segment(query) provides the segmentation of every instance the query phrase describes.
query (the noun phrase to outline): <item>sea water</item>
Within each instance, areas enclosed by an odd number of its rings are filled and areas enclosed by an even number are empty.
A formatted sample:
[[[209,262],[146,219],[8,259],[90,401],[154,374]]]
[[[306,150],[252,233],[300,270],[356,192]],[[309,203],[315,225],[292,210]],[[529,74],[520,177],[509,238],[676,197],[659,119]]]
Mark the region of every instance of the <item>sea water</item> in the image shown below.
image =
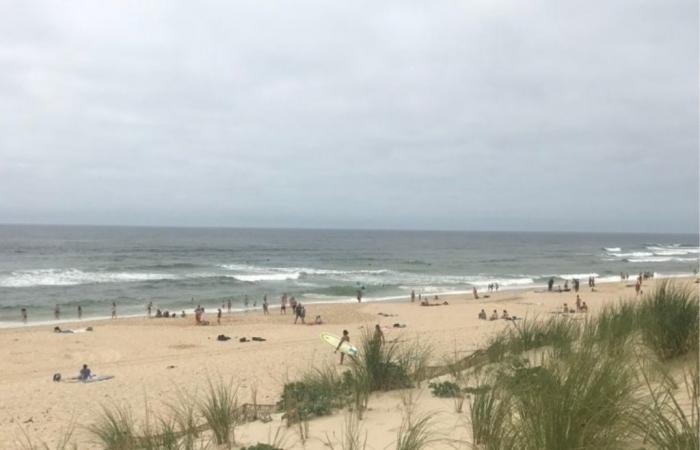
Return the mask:
[[[698,235],[609,233],[484,232],[176,228],[2,225],[0,229],[0,326],[21,325],[20,308],[27,308],[30,323],[53,320],[54,305],[59,305],[62,320],[75,320],[79,304],[84,318],[110,316],[112,302],[116,302],[119,315],[143,315],[149,301],[157,308],[173,311],[190,310],[198,304],[214,309],[231,300],[234,310],[243,310],[246,295],[249,309],[260,308],[264,294],[275,307],[282,292],[305,302],[353,302],[359,289],[365,302],[405,298],[413,291],[424,294],[470,291],[473,286],[483,290],[489,283],[498,283],[500,289],[537,288],[553,276],[560,284],[564,279],[598,277],[598,282],[618,281],[620,272],[628,272],[633,277],[643,270],[665,276],[689,274],[698,269]]]

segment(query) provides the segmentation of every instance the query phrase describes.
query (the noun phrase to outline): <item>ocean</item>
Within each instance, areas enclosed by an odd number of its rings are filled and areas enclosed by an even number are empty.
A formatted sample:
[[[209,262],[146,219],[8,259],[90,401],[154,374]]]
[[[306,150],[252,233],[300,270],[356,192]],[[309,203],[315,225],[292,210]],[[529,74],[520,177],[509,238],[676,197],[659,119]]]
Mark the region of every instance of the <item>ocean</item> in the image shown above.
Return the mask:
[[[61,307],[61,320],[76,320],[78,304],[82,307],[84,318],[110,316],[112,301],[117,303],[119,316],[144,315],[147,302],[166,311],[190,310],[198,304],[215,309],[230,299],[235,310],[243,310],[245,296],[259,308],[264,294],[275,307],[282,292],[305,302],[352,302],[360,289],[366,302],[405,298],[412,292],[430,294],[470,291],[475,285],[479,290],[496,281],[502,290],[543,286],[551,276],[562,282],[566,279],[596,276],[599,282],[619,280],[619,273],[649,271],[666,277],[692,273],[698,266],[698,235],[670,234],[517,232],[479,232],[177,228],[0,225],[0,327],[21,325],[21,308],[27,308],[30,322],[52,322],[55,304]]]

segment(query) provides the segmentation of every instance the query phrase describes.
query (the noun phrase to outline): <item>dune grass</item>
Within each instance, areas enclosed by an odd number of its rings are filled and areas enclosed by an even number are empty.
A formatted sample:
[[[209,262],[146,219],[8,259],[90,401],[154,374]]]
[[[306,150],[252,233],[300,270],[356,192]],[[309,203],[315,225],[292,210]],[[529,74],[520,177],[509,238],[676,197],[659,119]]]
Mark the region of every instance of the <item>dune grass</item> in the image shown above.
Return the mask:
[[[407,388],[413,386],[413,380],[411,376],[414,361],[419,358],[412,352],[407,352],[394,342],[382,342],[374,337],[373,333],[364,329],[359,346],[358,356],[352,359],[352,367],[357,371],[363,374],[368,384],[369,392]]]
[[[71,420],[66,428],[60,432],[60,435],[53,445],[50,445],[44,441],[33,441],[29,433],[24,428],[20,428],[22,435],[21,441],[19,443],[19,448],[22,450],[78,450],[78,446],[74,441],[73,435],[74,435],[76,423],[74,419]]]
[[[338,443],[334,443],[332,439],[326,434],[324,442],[325,445],[332,450],[365,450],[367,447],[367,433],[362,431],[361,418],[356,413],[349,413],[345,415],[344,423],[340,433],[340,439]]]
[[[96,439],[96,444],[100,446],[103,450],[130,450],[138,447],[139,443],[131,410],[127,407],[117,404],[110,406],[103,405],[101,413],[98,417],[97,421],[87,427]]]
[[[645,295],[638,309],[638,325],[645,343],[663,360],[674,358],[690,352],[698,353],[698,335],[700,308],[698,300],[698,293],[683,285],[665,282],[660,283],[652,293]]]
[[[519,322],[512,322],[511,326],[492,337],[485,349],[489,362],[500,362],[512,355],[519,355],[527,351],[547,347],[562,351],[569,349],[571,345],[578,337],[580,329],[577,323],[567,318],[552,317],[546,320],[538,320],[538,318],[527,318]]]
[[[654,384],[644,372],[645,385],[649,393],[649,401],[640,409],[636,425],[645,442],[651,442],[658,450],[675,450],[696,449],[700,448],[700,403],[700,379],[698,375],[698,364],[697,359],[692,367],[684,373],[682,391],[670,377],[666,377],[666,382]],[[684,402],[680,397],[687,397],[688,403]]]
[[[683,449],[698,448],[698,392],[697,350],[698,334],[698,294],[684,286],[663,282],[639,301],[625,301],[605,307],[598,316],[591,317],[582,324],[560,319],[551,319],[536,323],[526,321],[495,336],[485,350],[493,366],[484,387],[476,390],[469,402],[472,433],[475,447],[482,449],[554,450],[563,448],[596,449],[625,448],[635,442],[648,442],[661,449]],[[669,377],[657,374],[664,362],[674,358],[684,364],[683,358],[690,359],[694,368],[686,377],[686,392],[680,397],[690,397],[690,406],[679,401],[679,391]],[[525,352],[536,348],[544,350],[537,353],[539,360],[531,354],[525,358]],[[640,394],[645,386],[650,393],[646,398]],[[640,367],[638,358],[644,360]]]
[[[200,413],[207,423],[213,434],[217,445],[229,445],[235,442],[235,429],[240,419],[238,407],[238,388],[234,387],[232,382],[226,383],[219,381],[217,384],[208,379],[208,389],[205,397],[199,404]]]

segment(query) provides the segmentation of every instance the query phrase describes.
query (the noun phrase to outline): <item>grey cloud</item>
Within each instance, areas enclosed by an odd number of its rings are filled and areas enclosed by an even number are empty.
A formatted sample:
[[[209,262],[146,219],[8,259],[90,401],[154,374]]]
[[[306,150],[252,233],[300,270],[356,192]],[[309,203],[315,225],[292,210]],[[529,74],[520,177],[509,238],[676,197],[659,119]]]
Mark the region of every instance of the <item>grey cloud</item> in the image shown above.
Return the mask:
[[[698,4],[692,1],[521,2],[484,0],[453,2],[217,2],[21,2],[0,3],[0,222],[29,222],[331,227],[689,231],[698,230]]]

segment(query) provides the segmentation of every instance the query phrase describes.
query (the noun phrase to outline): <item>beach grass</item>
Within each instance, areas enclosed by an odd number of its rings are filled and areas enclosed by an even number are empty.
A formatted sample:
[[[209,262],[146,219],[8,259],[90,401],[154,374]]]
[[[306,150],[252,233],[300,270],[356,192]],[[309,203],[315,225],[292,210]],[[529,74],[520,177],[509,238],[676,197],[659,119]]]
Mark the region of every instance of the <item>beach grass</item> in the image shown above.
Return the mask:
[[[662,450],[675,450],[696,449],[700,448],[700,382],[697,359],[689,370],[684,371],[682,386],[678,386],[669,376],[661,383],[655,383],[643,372],[645,383],[649,393],[649,399],[639,411],[637,425],[639,434],[643,436],[644,441],[653,444],[655,448]]]
[[[30,435],[25,428],[20,428],[22,435],[19,445],[20,450],[78,450],[78,446],[74,441],[74,435],[76,424],[75,419],[71,419],[67,427],[60,432],[58,439],[54,439],[54,444],[51,445],[44,441],[33,441]]]
[[[212,432],[217,445],[229,445],[235,442],[235,430],[240,418],[238,406],[238,388],[233,385],[233,382],[226,383],[221,380],[214,382],[209,378],[208,387],[204,398],[199,404],[200,414],[205,420]]]
[[[412,369],[415,369],[416,355],[411,351],[403,350],[397,342],[384,342],[376,338],[371,331],[365,329],[362,334],[357,357],[352,358],[352,365],[355,370],[366,375],[369,392],[408,388],[413,386],[413,381],[411,377]]]
[[[700,309],[697,291],[693,291],[689,287],[665,281],[659,284],[652,292],[644,296],[638,310],[638,322],[644,341],[663,360],[671,359],[691,352],[698,353],[698,334]]]
[[[110,406],[103,405],[102,410],[96,421],[92,424],[88,426],[88,429],[96,439],[96,444],[100,446],[103,450],[130,450],[134,448],[138,448],[139,442],[136,431],[132,413],[130,408],[121,405],[115,404]]]

